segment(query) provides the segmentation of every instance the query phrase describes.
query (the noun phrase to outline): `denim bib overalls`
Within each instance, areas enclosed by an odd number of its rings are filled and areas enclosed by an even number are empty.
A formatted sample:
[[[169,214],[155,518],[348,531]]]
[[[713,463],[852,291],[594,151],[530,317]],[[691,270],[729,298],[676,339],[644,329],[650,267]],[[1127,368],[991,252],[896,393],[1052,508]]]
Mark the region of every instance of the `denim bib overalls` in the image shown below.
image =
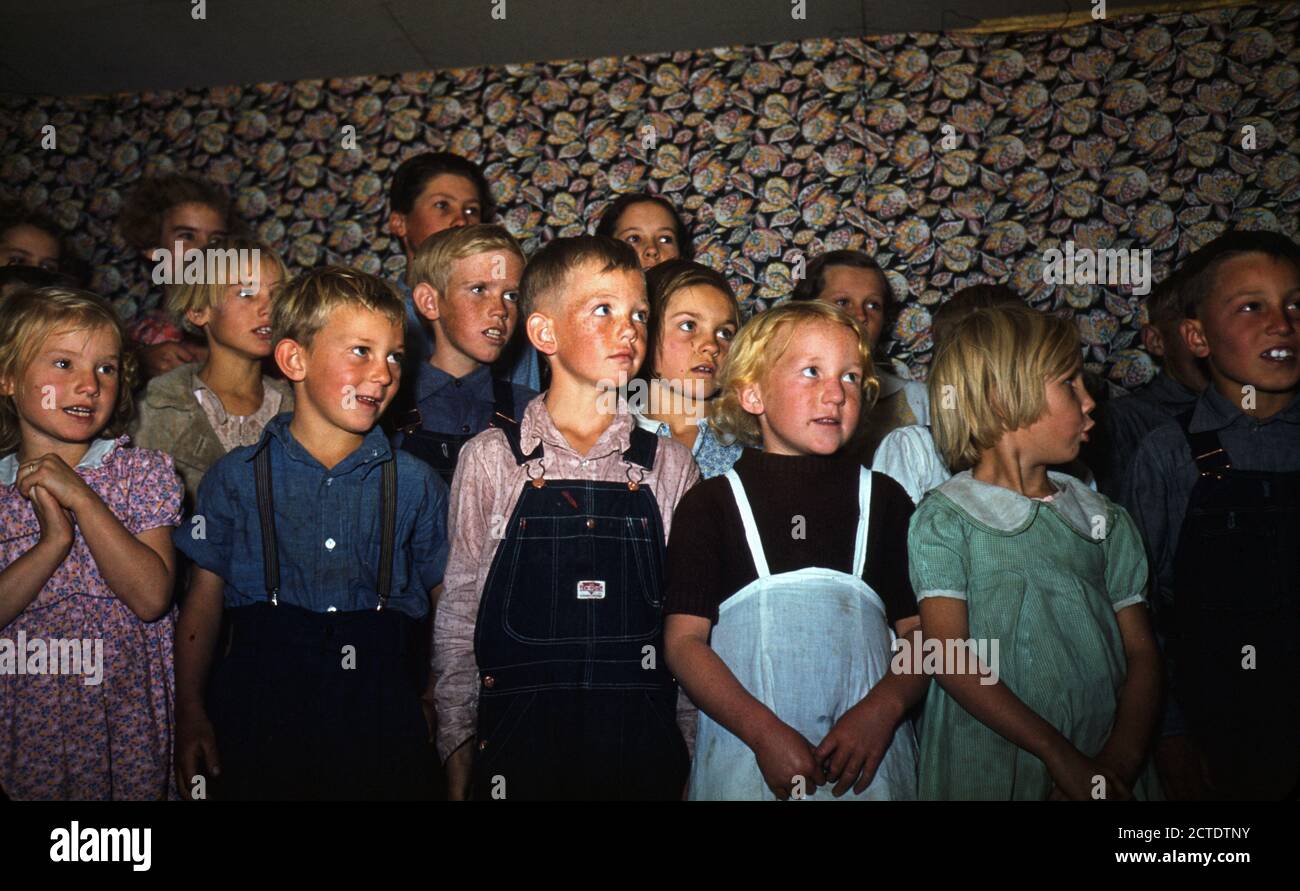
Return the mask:
[[[459,454],[465,443],[480,431],[462,434],[435,432],[422,428],[423,419],[418,408],[414,408],[405,413],[397,429],[402,433],[400,448],[419,458],[440,474],[445,483],[450,487],[458,461]],[[491,382],[493,391],[494,413],[489,425],[495,427],[503,421],[513,422],[515,408],[511,383],[494,378]]]
[[[521,453],[519,425],[501,425],[518,464],[527,467],[529,478],[506,527],[485,583],[475,630],[475,654],[480,676],[473,796],[480,800],[679,800],[686,780],[689,756],[675,720],[677,689],[663,656],[662,581],[665,539],[656,498],[639,480],[654,463],[658,437],[635,427],[629,448],[623,454],[628,481],[544,480],[541,442],[528,456]]]
[[[859,703],[889,670],[894,636],[880,598],[863,579],[871,497],[871,470],[860,470],[859,491],[860,514],[852,574],[817,566],[771,575],[754,516],[738,474],[733,469],[725,475],[731,484],[758,578],[721,603],[709,644],[747,691],[816,747],[846,711]],[[689,791],[691,800],[777,800],[763,778],[752,749],[701,710]],[[850,790],[840,800],[912,800],[917,796],[917,743],[910,721],[904,721],[897,729],[871,783],[859,796]],[[807,800],[835,801],[830,784],[814,789],[809,777],[802,796]]]
[[[216,797],[229,800],[383,800],[428,799],[439,795],[439,776],[419,698],[418,675],[411,648],[415,619],[386,606],[390,592],[396,530],[397,475],[395,458],[382,464],[381,552],[375,609],[317,613],[279,600],[280,578],[269,450],[265,445],[254,459],[267,601],[226,610],[229,632],[227,651],[214,670],[207,699],[217,740],[223,775],[214,784]]]
[[[1300,770],[1300,658],[1300,473],[1236,470],[1214,431],[1188,433],[1189,414],[1180,418],[1200,474],[1191,494],[1176,553],[1170,648],[1174,667],[1174,693],[1188,723],[1188,732],[1209,759],[1212,781],[1211,797],[1249,800],[1295,798]]]

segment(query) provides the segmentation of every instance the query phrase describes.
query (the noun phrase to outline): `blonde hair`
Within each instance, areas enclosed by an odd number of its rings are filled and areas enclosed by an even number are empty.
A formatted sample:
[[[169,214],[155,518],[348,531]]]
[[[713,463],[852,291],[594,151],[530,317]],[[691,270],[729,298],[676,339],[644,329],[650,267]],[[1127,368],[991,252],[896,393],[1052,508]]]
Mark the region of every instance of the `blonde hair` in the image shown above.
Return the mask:
[[[198,283],[186,283],[169,286],[166,291],[166,308],[179,322],[185,330],[197,333],[200,329],[188,320],[187,313],[192,310],[215,309],[224,301],[229,287],[238,282],[229,280],[230,262],[215,267],[221,274],[215,275],[215,280]],[[205,250],[205,271],[208,267],[206,251],[229,251],[242,252],[236,254],[223,254],[227,258],[241,257],[243,252],[255,252],[261,264],[270,263],[279,273],[282,282],[288,278],[288,270],[282,258],[274,250],[264,243],[250,239],[237,237],[224,239],[218,244],[209,245]],[[238,271],[238,281],[242,281],[244,271],[241,267]]]
[[[441,295],[446,295],[453,264],[457,261],[491,251],[503,251],[514,254],[522,263],[527,262],[522,248],[505,227],[497,224],[477,224],[446,229],[429,237],[418,247],[411,261],[408,273],[408,283],[413,287],[421,282],[429,284]]]
[[[116,437],[125,432],[134,410],[132,395],[136,368],[133,354],[124,348],[127,341],[121,321],[110,305],[97,295],[82,290],[57,286],[22,290],[0,302],[0,380],[8,380],[16,387],[49,336],[59,333],[109,327],[118,338],[120,359],[117,403],[106,427],[96,435],[103,437]],[[15,450],[21,442],[21,430],[14,396],[0,396],[0,455]]]
[[[1079,336],[1072,321],[1024,306],[1003,305],[978,309],[955,323],[939,345],[928,380],[933,436],[939,454],[954,473],[973,467],[983,452],[993,447],[1004,433],[1033,424],[1045,411],[1045,382],[1068,372],[1082,361]]]
[[[272,341],[277,342],[287,337],[307,347],[335,310],[347,306],[358,307],[382,314],[395,323],[404,325],[406,317],[404,301],[391,284],[376,276],[342,266],[324,266],[309,270],[286,283],[272,308]]]
[[[863,372],[862,386],[863,400],[859,423],[867,415],[879,392],[879,381],[874,374],[872,357],[866,330],[860,323],[838,307],[818,301],[788,301],[753,317],[741,328],[733,342],[719,382],[719,393],[710,406],[708,424],[722,442],[739,442],[748,446],[762,445],[761,429],[757,417],[742,408],[739,395],[743,389],[762,380],[784,353],[798,326],[817,323],[840,325],[852,331],[858,343]]]

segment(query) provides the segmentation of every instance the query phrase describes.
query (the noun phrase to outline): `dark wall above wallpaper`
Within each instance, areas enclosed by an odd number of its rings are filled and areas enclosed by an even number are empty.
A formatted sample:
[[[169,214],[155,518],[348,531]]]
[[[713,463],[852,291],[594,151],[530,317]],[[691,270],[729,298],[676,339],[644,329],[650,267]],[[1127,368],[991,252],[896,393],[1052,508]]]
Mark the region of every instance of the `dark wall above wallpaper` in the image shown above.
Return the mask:
[[[797,260],[837,247],[862,248],[880,258],[904,305],[889,352],[921,378],[929,358],[928,311],[954,289],[978,281],[1008,281],[1035,305],[1075,314],[1092,366],[1131,386],[1150,375],[1150,362],[1136,347],[1142,301],[1127,287],[1044,284],[1044,252],[1071,240],[1078,247],[1149,248],[1157,282],[1176,260],[1229,226],[1280,229],[1295,238],[1300,200],[1298,4],[1293,4],[1121,17],[1063,30],[977,35],[927,33],[821,39],[638,56],[81,98],[7,98],[0,107],[0,196],[48,207],[69,233],[75,249],[95,264],[95,284],[129,318],[146,289],[146,266],[128,253],[113,227],[118,208],[140,176],[172,170],[197,172],[229,187],[253,230],[282,249],[293,268],[341,261],[397,278],[405,263],[386,227],[388,179],[401,159],[428,148],[453,150],[485,165],[505,222],[530,251],[549,238],[587,231],[613,194],[647,188],[668,194],[687,212],[701,260],[728,273],[749,311],[786,295]],[[56,125],[57,150],[40,149],[42,126]],[[357,149],[342,148],[343,127],[356,127]]]

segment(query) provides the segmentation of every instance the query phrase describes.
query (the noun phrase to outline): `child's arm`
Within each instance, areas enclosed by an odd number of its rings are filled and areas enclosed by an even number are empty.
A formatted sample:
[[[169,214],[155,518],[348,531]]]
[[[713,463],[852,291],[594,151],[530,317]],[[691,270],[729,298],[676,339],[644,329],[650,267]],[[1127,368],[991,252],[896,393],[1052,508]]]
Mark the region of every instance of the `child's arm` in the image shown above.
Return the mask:
[[[897,727],[909,710],[924,697],[930,679],[921,673],[894,673],[892,659],[890,669],[862,700],[843,714],[817,748],[815,754],[819,763],[829,762],[826,772],[827,782],[837,782],[832,793],[839,798],[852,787],[855,794],[861,794],[870,784],[880,763],[893,740]],[[896,628],[897,636],[919,650],[921,646],[921,628],[919,615],[898,621]]]
[[[204,705],[204,691],[213,660],[223,612],[224,583],[220,576],[194,565],[187,596],[178,618],[175,636],[176,708],[177,724],[175,754],[176,780],[182,795],[188,800],[192,782],[206,767],[215,777],[220,775],[219,759],[213,730]]]
[[[780,799],[790,798],[794,777],[803,776],[806,786],[814,787],[825,782],[818,759],[814,757],[811,743],[782,721],[768,708],[749,693],[709,645],[710,619],[676,612],[667,616],[665,622],[665,657],[670,668],[693,702],[702,710],[748,745],[754,753],[765,782]]]
[[[1159,654],[1144,604],[1138,604],[1121,609],[1116,615],[1127,660],[1127,675],[1119,694],[1119,705],[1114,727],[1096,760],[1110,767],[1130,786],[1136,779],[1145,760],[1157,722],[1161,671]]]
[[[988,678],[982,665],[977,672],[950,673],[942,665],[935,678],[946,692],[971,715],[1020,748],[1034,755],[1044,762],[1057,786],[1068,797],[1075,800],[1089,800],[1094,776],[1105,777],[1109,797],[1127,798],[1128,790],[1110,768],[1083,755],[1058,730],[1027,706],[1000,680],[993,684],[981,683]],[[930,596],[920,601],[921,622],[925,640],[934,639],[944,644],[942,652],[951,652],[945,643],[950,640],[965,641],[970,637],[966,601],[952,597]]]
[[[20,493],[27,497],[33,486],[41,486],[49,491],[62,506],[73,513],[98,569],[109,589],[143,621],[154,621],[166,612],[171,602],[174,579],[174,552],[169,527],[160,527],[143,531],[133,536],[102,500],[61,457],[49,453],[33,462],[35,469],[24,472],[19,479]]]
[[[34,486],[29,492],[41,530],[37,543],[13,562],[0,573],[0,628],[6,627],[34,601],[54,573],[66,558],[74,541],[73,527],[70,518],[54,497],[42,487]]]

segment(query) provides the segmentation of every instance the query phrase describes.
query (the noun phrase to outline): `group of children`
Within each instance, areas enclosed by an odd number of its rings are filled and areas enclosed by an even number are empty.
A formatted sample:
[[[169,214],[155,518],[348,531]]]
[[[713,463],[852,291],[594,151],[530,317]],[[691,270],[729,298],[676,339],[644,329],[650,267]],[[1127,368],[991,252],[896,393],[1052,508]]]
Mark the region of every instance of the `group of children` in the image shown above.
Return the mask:
[[[244,238],[202,197],[157,209],[157,244],[184,237],[254,256],[235,281],[172,285],[164,299],[174,352],[154,351],[154,376],[136,401],[136,342],[102,298],[65,286],[21,289],[0,301],[0,637],[30,641],[103,640],[103,683],[31,667],[29,655],[0,647],[0,788],[11,798],[429,799],[906,799],[1285,798],[1297,794],[1296,693],[1300,510],[1300,250],[1282,235],[1231,232],[1192,255],[1152,303],[1147,347],[1166,363],[1151,392],[1113,400],[1096,420],[1073,321],[1032,309],[1006,288],[982,286],[956,294],[937,312],[928,388],[879,368],[877,347],[894,309],[886,276],[866,254],[839,251],[816,258],[794,296],[743,323],[727,278],[689,259],[690,238],[669,201],[644,194],[613,203],[595,235],[553,240],[529,258],[493,218],[489,192],[473,165],[443,154],[408,161],[395,179],[391,228],[409,255],[405,287],[338,265],[291,276],[270,246]],[[1130,433],[1107,438],[1106,477],[1086,468],[1093,425]]]

